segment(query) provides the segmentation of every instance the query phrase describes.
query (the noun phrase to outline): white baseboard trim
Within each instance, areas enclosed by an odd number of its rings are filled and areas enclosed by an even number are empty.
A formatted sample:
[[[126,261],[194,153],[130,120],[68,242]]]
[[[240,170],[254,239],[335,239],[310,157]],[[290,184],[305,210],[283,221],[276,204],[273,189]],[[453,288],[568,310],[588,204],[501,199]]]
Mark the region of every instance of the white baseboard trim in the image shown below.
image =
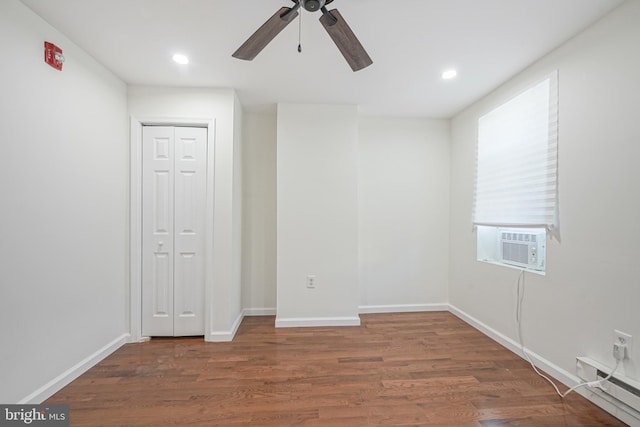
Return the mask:
[[[449,304],[444,303],[442,304],[410,304],[388,305],[363,305],[358,307],[361,314],[384,313],[411,312],[419,312],[442,311],[449,311]]]
[[[228,342],[232,341],[235,336],[240,325],[244,317],[244,309],[238,315],[236,319],[232,325],[230,331],[214,331],[204,338],[208,342]]]
[[[277,328],[300,327],[313,327],[336,326],[360,326],[360,318],[357,316],[353,317],[334,317],[312,318],[286,318],[276,317],[275,326]]]
[[[29,395],[17,402],[19,404],[39,404],[57,392],[104,359],[129,341],[129,334],[127,333],[122,335],[98,350],[67,370],[56,377]]]
[[[453,305],[449,305],[451,313],[455,315],[473,327],[511,351],[526,360],[519,343],[464,312]],[[530,350],[525,347],[528,355],[536,366],[553,376],[567,386],[575,385],[579,382],[579,378]]]
[[[640,412],[636,411],[620,402],[616,401],[606,394],[596,389],[584,387],[575,391],[602,409],[624,422],[634,427],[640,427]],[[482,333],[516,354],[526,360],[519,343],[499,332],[475,318],[467,314],[453,305],[449,304],[449,311],[462,320]],[[534,364],[541,369],[563,384],[568,387],[573,387],[581,382],[580,378],[563,369],[525,347],[527,353]]]
[[[277,309],[275,308],[245,308],[244,311],[244,316],[272,316],[277,314]]]

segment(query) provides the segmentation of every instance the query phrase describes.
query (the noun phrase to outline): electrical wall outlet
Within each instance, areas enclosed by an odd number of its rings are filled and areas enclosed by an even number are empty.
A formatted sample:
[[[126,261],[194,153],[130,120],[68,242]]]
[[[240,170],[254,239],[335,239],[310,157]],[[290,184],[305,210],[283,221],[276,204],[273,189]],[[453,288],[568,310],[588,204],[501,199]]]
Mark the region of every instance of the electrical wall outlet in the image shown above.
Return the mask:
[[[316,279],[315,275],[308,275],[306,279],[306,287],[309,288],[315,288],[316,284]]]
[[[632,336],[624,332],[618,330],[614,330],[614,345],[620,345],[626,347],[626,353],[627,357],[630,357],[633,342],[632,341]]]

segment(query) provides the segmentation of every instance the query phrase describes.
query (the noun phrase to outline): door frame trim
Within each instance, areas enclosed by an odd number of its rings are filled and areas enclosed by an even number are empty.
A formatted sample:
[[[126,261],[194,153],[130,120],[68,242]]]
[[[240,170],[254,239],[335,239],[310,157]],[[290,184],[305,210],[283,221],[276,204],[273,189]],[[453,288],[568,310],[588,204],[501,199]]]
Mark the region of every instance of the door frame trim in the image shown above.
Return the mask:
[[[207,304],[213,292],[211,260],[213,249],[215,152],[215,118],[189,117],[154,117],[130,116],[130,225],[129,248],[129,318],[130,342],[148,341],[148,337],[142,336],[142,189],[142,132],[144,126],[183,126],[207,128],[207,168],[205,209],[204,292],[205,301],[204,316],[204,337],[211,335],[212,304]]]

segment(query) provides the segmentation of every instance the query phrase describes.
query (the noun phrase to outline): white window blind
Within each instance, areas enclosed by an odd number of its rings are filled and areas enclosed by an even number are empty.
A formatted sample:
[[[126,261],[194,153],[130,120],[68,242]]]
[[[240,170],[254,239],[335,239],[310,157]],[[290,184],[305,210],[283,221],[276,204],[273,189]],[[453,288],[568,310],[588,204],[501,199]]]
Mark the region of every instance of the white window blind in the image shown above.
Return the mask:
[[[473,218],[474,225],[525,227],[546,227],[552,235],[558,233],[557,151],[558,133],[558,80],[556,71],[547,78],[479,119]]]

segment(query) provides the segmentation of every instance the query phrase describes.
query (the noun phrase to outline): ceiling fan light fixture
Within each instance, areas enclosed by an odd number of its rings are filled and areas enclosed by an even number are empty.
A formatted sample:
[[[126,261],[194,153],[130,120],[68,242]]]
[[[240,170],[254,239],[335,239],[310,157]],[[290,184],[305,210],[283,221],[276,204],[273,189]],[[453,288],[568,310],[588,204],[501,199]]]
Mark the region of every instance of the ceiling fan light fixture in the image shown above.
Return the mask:
[[[312,12],[318,11],[319,10],[323,7],[325,6],[326,1],[324,0],[302,0],[302,4],[305,10]]]
[[[189,63],[189,58],[182,54],[174,54],[172,58],[174,62],[179,63],[177,64],[185,65]]]

